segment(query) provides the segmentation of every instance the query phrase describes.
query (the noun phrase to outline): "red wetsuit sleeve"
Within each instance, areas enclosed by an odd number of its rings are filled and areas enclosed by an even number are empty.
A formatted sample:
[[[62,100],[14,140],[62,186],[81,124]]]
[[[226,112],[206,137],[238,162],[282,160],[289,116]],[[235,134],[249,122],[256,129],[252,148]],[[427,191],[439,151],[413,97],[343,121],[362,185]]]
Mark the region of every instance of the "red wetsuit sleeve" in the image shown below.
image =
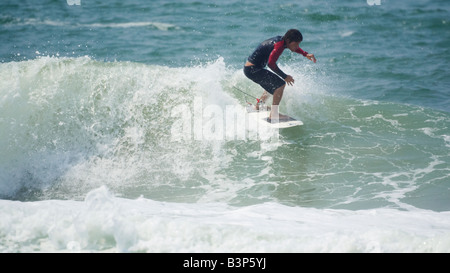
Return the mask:
[[[270,54],[269,57],[268,64],[269,68],[277,74],[284,79],[288,76],[278,67],[276,63],[281,54],[283,53],[284,49],[284,42],[283,40],[274,44],[274,48]]]
[[[295,52],[300,54],[306,57],[308,53],[308,52],[305,51],[300,48],[298,48]]]

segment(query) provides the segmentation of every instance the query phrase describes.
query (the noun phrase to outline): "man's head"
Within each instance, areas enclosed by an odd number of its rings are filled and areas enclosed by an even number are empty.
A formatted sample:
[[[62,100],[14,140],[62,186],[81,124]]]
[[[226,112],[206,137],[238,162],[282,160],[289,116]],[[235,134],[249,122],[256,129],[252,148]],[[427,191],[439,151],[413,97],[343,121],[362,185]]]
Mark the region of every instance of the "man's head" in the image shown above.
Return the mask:
[[[296,29],[291,29],[287,31],[283,38],[287,43],[294,42],[301,42],[303,39],[303,37],[300,31]]]
[[[293,51],[293,52],[299,48],[299,45],[303,39],[303,37],[300,31],[296,29],[289,29],[283,37],[284,40],[286,44],[286,47]]]

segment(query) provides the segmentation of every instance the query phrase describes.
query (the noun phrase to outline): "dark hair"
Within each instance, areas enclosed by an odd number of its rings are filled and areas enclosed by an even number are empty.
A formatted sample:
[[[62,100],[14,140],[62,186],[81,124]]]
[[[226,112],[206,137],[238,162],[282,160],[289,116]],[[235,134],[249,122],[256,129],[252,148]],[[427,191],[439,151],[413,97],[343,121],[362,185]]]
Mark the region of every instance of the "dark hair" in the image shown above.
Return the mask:
[[[286,33],[283,37],[283,38],[287,43],[294,42],[301,42],[303,39],[303,37],[300,31],[296,29],[291,29],[286,32]]]

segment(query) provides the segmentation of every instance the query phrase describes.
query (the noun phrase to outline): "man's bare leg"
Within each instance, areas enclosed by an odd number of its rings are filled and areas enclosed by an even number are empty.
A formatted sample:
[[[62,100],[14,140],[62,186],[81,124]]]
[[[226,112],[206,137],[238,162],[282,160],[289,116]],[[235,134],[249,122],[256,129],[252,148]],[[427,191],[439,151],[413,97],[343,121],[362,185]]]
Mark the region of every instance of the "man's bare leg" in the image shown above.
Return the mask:
[[[267,91],[264,91],[264,92],[260,98],[260,102],[264,103],[266,101],[269,94]],[[259,110],[259,104],[256,104],[255,109],[258,110]]]
[[[265,102],[266,101],[269,94],[267,91],[264,91],[264,92],[261,97],[260,100],[260,101]]]
[[[279,104],[281,100],[283,95],[284,89],[286,85],[283,85],[274,91],[273,96],[273,102],[270,115],[269,118],[271,120],[278,120],[287,119],[288,117],[279,113]]]

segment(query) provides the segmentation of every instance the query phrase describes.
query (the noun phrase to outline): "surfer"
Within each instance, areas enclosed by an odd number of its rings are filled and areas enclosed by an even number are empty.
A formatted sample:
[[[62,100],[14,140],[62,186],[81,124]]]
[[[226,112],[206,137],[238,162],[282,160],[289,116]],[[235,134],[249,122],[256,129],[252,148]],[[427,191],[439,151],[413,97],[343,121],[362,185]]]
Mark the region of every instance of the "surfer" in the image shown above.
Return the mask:
[[[286,84],[293,86],[294,80],[292,76],[286,74],[278,67],[276,63],[279,57],[283,52],[287,48],[293,52],[301,54],[315,63],[316,59],[314,55],[302,50],[299,45],[303,39],[303,37],[300,31],[296,29],[289,29],[284,36],[277,36],[266,40],[261,43],[249,57],[244,67],[244,74],[250,79],[261,86],[265,90],[259,101],[261,103],[265,102],[269,93],[273,95],[273,100],[269,120],[275,119],[280,119],[287,118],[287,116],[279,114],[278,107],[283,94]],[[267,64],[274,73],[266,69],[265,69]],[[259,104],[256,105],[256,110],[259,110]]]

